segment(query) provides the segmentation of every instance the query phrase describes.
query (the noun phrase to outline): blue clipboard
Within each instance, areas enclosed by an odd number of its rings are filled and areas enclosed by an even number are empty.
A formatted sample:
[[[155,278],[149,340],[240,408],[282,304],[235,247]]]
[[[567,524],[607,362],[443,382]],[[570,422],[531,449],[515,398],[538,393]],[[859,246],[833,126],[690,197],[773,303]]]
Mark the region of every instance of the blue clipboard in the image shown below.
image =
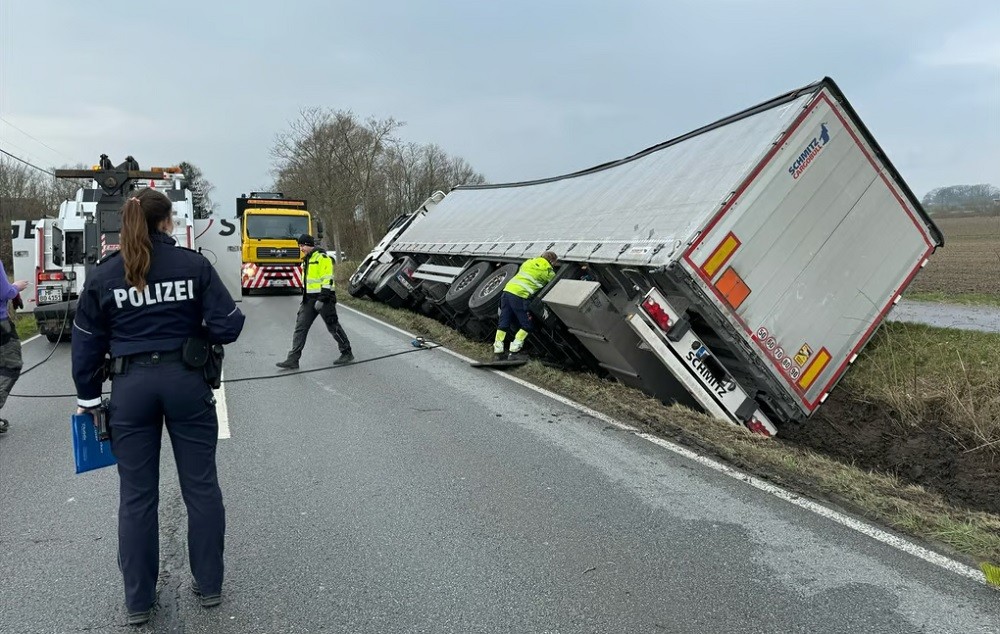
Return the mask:
[[[88,414],[74,414],[71,419],[72,433],[76,474],[115,465],[116,460],[111,450],[111,444],[110,440],[102,442],[98,440],[96,427],[93,416]]]

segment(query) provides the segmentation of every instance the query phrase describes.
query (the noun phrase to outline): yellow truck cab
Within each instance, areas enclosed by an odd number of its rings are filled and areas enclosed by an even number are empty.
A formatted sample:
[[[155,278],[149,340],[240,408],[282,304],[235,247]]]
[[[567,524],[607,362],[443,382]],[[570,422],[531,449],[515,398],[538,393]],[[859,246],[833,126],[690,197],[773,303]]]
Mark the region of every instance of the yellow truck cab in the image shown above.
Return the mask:
[[[242,264],[241,284],[243,296],[255,290],[301,288],[303,283],[301,276],[301,257],[296,238],[303,233],[313,234],[313,222],[305,200],[285,198],[281,192],[252,192],[237,199],[237,216],[241,222]]]

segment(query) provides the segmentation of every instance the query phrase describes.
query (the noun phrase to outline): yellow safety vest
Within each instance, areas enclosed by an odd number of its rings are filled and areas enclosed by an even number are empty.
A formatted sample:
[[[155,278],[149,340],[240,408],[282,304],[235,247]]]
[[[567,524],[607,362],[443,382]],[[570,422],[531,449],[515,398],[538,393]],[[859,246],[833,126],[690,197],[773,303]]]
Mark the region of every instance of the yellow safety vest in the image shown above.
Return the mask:
[[[526,261],[521,266],[517,274],[505,285],[504,290],[524,299],[528,299],[540,290],[555,277],[555,273],[550,263],[545,258],[537,257]]]
[[[333,259],[322,250],[313,250],[303,264],[303,277],[305,281],[305,294],[320,294],[325,288],[332,292],[335,288]]]

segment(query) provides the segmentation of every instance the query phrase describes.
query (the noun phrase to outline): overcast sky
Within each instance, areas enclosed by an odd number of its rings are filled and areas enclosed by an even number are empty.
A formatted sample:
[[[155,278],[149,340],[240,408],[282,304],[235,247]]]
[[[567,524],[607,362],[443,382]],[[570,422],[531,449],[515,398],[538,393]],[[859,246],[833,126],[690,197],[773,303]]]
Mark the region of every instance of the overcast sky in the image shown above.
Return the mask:
[[[105,152],[117,163],[130,153],[145,167],[191,161],[216,185],[217,214],[234,215],[236,195],[270,185],[272,141],[305,106],[324,106],[405,121],[401,136],[408,141],[436,143],[467,160],[493,183],[551,176],[616,159],[827,75],[835,79],[918,197],[938,185],[1000,183],[1000,1],[842,0],[835,2],[755,0],[544,1],[404,0],[326,1],[156,2],[0,0],[0,148],[46,166],[93,162]]]

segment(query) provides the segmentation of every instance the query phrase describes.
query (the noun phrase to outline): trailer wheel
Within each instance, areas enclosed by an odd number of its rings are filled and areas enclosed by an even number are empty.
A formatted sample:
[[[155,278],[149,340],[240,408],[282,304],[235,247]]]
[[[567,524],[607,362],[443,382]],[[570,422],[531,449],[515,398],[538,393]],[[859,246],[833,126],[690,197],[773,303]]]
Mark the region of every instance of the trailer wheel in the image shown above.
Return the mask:
[[[454,310],[458,312],[465,312],[469,307],[469,301],[479,284],[489,275],[492,266],[487,262],[480,262],[465,271],[456,278],[449,289],[444,299],[445,303]]]
[[[51,343],[67,342],[70,341],[70,337],[69,333],[62,334],[61,337],[59,333],[47,333],[46,336],[47,340]]]
[[[496,270],[484,280],[476,289],[469,301],[469,308],[472,314],[481,319],[493,317],[497,312],[503,290],[507,282],[516,275],[519,268],[517,264],[507,264]]]

